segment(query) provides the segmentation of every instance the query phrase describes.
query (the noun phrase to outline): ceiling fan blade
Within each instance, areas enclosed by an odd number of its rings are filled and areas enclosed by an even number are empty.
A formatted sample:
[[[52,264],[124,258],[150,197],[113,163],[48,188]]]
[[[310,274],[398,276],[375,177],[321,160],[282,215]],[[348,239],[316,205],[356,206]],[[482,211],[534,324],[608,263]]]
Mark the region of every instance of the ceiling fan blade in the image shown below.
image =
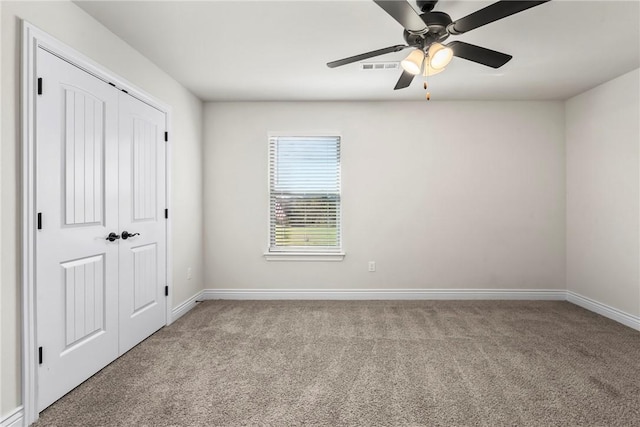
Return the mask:
[[[446,45],[453,50],[453,54],[458,57],[484,65],[494,68],[498,68],[508,62],[513,56],[506,54],[471,44],[459,41],[454,41]]]
[[[501,0],[466,16],[452,23],[448,29],[450,34],[458,35],[469,31],[490,23],[504,18],[550,1],[551,0],[535,1],[523,1]]]
[[[422,34],[428,32],[428,27],[411,5],[404,0],[374,0],[374,2],[384,10],[408,31],[413,33]]]
[[[346,58],[327,63],[328,68],[333,68],[355,62],[374,57],[389,53],[400,51],[410,46],[402,45],[396,45],[385,48],[376,50]]]
[[[394,90],[402,89],[408,87],[411,83],[415,75],[412,74],[404,70],[394,88]]]

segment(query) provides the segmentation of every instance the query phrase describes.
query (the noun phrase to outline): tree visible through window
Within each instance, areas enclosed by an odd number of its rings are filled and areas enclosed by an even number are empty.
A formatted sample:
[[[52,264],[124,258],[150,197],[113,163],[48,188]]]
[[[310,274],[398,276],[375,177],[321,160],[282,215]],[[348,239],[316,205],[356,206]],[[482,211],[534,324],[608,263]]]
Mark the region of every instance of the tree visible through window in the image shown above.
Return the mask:
[[[325,137],[271,137],[269,141],[270,218],[270,252],[292,252],[301,251],[322,252],[339,251],[341,246],[340,217],[341,198],[340,193],[340,138],[333,136]]]

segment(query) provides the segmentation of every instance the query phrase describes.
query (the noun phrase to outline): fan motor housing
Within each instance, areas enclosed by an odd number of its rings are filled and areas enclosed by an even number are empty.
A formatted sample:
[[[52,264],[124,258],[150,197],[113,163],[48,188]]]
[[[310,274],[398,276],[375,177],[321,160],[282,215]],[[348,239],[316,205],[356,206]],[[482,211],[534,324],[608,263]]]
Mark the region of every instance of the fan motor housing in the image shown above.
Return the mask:
[[[433,43],[442,41],[449,37],[449,33],[447,31],[447,27],[453,22],[449,15],[443,12],[428,12],[420,15],[420,16],[430,30],[424,34],[413,34],[404,29],[404,38],[408,45],[422,48],[426,48]]]
[[[451,17],[447,14],[443,12],[429,12],[419,15],[428,27],[430,33],[447,34],[446,29],[452,22]]]

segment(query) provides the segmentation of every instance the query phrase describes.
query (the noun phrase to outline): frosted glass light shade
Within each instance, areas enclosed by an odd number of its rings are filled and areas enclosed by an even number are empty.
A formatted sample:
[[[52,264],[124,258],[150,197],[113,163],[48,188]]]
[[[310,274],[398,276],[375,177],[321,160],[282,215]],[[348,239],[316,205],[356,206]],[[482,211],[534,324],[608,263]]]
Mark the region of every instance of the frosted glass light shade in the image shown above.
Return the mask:
[[[403,60],[401,61],[401,65],[404,70],[411,74],[416,75],[421,73],[422,65],[424,58],[424,54],[420,49],[415,49]]]
[[[453,56],[453,50],[439,43],[433,43],[429,49],[429,64],[431,68],[436,69],[443,69],[451,60]]]

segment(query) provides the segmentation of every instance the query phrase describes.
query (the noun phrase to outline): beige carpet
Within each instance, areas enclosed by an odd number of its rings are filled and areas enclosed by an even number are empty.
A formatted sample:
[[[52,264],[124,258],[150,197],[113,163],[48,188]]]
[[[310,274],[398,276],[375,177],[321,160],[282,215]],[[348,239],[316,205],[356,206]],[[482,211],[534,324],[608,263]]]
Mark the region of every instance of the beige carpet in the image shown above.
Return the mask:
[[[203,303],[169,327],[164,328],[44,411],[37,426],[134,426],[339,425],[518,426],[640,426],[640,333],[565,302],[427,301],[212,301]]]

